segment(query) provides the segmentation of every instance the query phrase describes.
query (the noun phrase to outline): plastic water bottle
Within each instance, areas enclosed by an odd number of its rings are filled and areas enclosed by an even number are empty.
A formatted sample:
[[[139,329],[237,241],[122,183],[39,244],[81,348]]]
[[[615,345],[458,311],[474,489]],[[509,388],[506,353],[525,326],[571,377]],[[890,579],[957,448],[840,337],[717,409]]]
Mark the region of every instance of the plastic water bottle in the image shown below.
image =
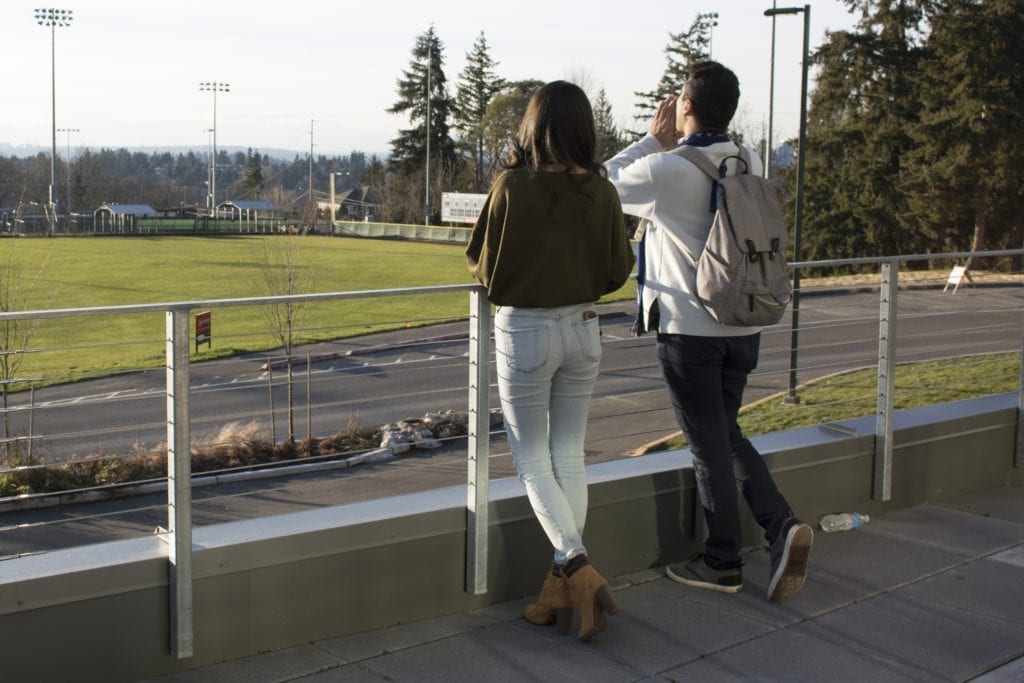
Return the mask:
[[[820,528],[826,532],[831,532],[844,531],[854,529],[869,521],[869,516],[856,513],[840,513],[825,515],[820,521]]]

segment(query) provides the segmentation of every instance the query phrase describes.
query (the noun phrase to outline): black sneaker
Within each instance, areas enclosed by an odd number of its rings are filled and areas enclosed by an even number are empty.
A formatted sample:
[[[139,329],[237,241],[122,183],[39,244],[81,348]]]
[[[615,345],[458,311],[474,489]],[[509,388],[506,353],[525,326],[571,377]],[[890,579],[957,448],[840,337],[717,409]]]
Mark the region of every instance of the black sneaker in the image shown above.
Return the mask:
[[[787,523],[782,534],[773,546],[770,579],[766,595],[770,601],[777,602],[790,597],[800,590],[805,581],[809,556],[813,538],[813,532],[810,525],[791,518]]]
[[[685,585],[727,593],[735,593],[742,590],[742,568],[737,568],[725,570],[717,570],[709,567],[704,561],[703,555],[697,555],[688,562],[671,564],[666,566],[666,576],[672,580]]]

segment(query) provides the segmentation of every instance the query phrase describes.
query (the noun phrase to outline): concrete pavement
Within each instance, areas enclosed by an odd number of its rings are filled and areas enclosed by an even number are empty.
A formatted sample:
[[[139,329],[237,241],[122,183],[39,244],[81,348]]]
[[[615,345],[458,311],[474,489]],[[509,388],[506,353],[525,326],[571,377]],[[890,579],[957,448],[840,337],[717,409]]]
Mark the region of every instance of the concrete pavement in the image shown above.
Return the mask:
[[[658,568],[612,580],[622,611],[610,620],[609,630],[587,643],[526,622],[519,615],[528,599],[301,646],[175,674],[159,681],[549,681],[864,681],[1018,681],[1024,679],[1024,485],[1017,484],[887,514],[852,532],[816,535],[808,581],[797,597],[778,605],[764,600],[768,555],[762,548],[745,552],[744,592],[732,596],[681,586],[666,579]]]

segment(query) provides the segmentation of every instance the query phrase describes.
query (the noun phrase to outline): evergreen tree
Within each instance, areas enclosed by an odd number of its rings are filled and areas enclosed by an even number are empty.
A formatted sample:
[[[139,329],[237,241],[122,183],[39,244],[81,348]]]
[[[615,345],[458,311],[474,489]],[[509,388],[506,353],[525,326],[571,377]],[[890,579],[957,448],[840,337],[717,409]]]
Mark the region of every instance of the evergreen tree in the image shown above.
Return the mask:
[[[456,104],[454,114],[455,126],[461,133],[463,143],[470,153],[474,183],[473,192],[484,192],[486,188],[486,165],[484,155],[483,121],[489,104],[494,95],[504,87],[504,81],[493,71],[497,64],[490,56],[484,34],[482,31],[474,43],[472,51],[466,54],[467,63],[461,74],[456,95]]]
[[[678,95],[687,79],[690,66],[696,62],[710,58],[710,51],[711,32],[717,16],[713,13],[698,13],[687,31],[669,35],[670,41],[664,50],[667,60],[666,68],[658,85],[654,90],[634,93],[639,100],[636,106],[638,112],[635,118],[640,127],[640,132],[631,132],[632,136],[639,138],[646,132],[646,127],[659,103],[670,96]]]
[[[910,210],[902,217],[909,228],[923,229],[938,235],[940,249],[953,251],[1016,247],[1022,243],[1024,199],[1020,178],[1024,163],[1024,89],[1024,13],[1019,0],[946,0],[933,7],[927,16],[931,31],[925,46],[927,54],[915,86],[924,101],[918,122],[911,131],[915,148],[909,155],[903,187],[908,196]]]
[[[243,184],[249,194],[254,198],[259,199],[265,182],[262,166],[262,157],[258,151],[250,155],[247,167],[244,175]]]
[[[913,84],[922,56],[919,30],[923,17],[919,2],[907,0],[845,0],[849,8],[860,10],[861,17],[856,30],[831,33],[812,58],[820,67],[809,110],[807,150],[798,150],[798,154],[805,154],[804,259],[829,259],[919,252],[930,245],[931,235],[924,231],[906,231],[898,218],[906,209],[906,200],[898,188],[904,159],[915,143],[908,134],[920,108]]]
[[[407,175],[425,169],[428,143],[431,162],[431,194],[432,214],[437,213],[441,203],[438,191],[444,178],[453,175],[457,160],[455,145],[450,136],[449,123],[454,104],[448,94],[443,65],[443,45],[431,26],[427,32],[417,37],[409,66],[397,83],[398,100],[387,112],[408,114],[412,128],[399,130],[398,137],[392,140],[391,164],[402,174]],[[416,215],[406,215],[403,220],[416,220]],[[427,123],[428,110],[430,119],[429,127]]]
[[[593,104],[597,142],[596,148],[598,157],[601,161],[609,159],[617,153],[624,145],[623,136],[614,122],[611,105],[607,98],[605,90],[603,86],[598,92]]]
[[[24,173],[15,157],[0,157],[0,207],[14,207],[22,195]],[[9,229],[4,225],[0,225],[0,230]]]

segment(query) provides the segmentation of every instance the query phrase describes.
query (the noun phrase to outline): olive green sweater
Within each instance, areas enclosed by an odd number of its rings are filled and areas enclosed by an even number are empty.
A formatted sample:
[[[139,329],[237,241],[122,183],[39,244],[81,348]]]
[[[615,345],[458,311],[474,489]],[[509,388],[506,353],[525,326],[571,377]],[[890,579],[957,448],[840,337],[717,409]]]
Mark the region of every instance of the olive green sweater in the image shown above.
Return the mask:
[[[632,270],[634,257],[624,225],[620,202],[616,190],[607,179],[594,174],[573,175],[553,172],[531,172],[524,167],[504,172],[492,186],[472,233],[467,251],[468,267],[473,276],[487,288],[489,300],[496,305],[544,308],[592,302],[622,286]]]

